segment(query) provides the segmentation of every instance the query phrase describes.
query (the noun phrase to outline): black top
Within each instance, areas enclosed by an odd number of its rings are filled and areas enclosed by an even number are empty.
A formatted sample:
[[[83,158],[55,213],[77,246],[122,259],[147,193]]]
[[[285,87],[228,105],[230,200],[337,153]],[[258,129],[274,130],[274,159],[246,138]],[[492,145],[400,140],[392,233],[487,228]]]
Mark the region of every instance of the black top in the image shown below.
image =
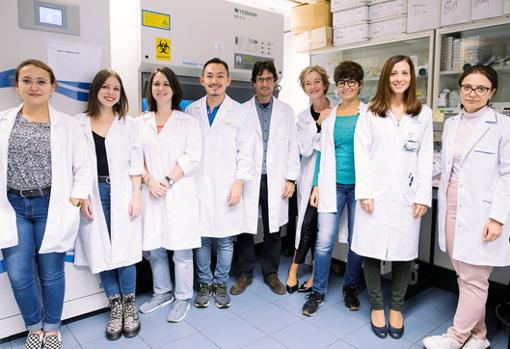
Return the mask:
[[[310,111],[313,118],[317,123],[317,121],[318,119],[320,115],[321,114],[317,112],[313,109],[313,105],[310,106]],[[322,131],[321,130],[321,126],[320,125],[316,123],[317,131],[318,132]]]
[[[109,176],[109,172],[107,156],[105,145],[105,138],[99,135],[92,131],[93,136],[94,140],[97,160],[97,176]]]

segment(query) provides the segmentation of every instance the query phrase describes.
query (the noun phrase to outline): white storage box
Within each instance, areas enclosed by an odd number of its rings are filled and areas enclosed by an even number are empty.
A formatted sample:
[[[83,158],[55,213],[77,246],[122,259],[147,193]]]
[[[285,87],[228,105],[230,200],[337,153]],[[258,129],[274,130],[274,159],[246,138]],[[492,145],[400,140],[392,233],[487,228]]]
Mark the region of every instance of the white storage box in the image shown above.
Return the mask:
[[[453,25],[454,24],[469,22],[470,18],[471,8],[471,0],[442,0],[441,9],[441,26]]]
[[[308,51],[327,47],[331,45],[332,39],[332,27],[321,27],[295,35],[293,37],[293,45],[295,52],[308,52]]]
[[[504,0],[472,0],[471,9],[471,20],[475,20],[499,16],[503,15]]]
[[[407,33],[411,33],[420,31],[436,29],[440,26],[441,0],[408,0],[407,29]]]
[[[368,0],[331,0],[331,12],[336,12],[350,9],[362,6],[367,5]]]
[[[337,28],[349,26],[355,24],[368,23],[368,6],[363,6],[361,7],[352,9],[333,13],[333,28]]]
[[[407,0],[395,0],[387,2],[369,6],[369,17],[370,21],[375,21],[397,17],[407,13]]]
[[[406,24],[407,20],[407,16],[402,16],[397,18],[375,22],[370,23],[369,34],[369,38],[374,39],[392,37],[396,37],[406,32],[407,25]]]
[[[350,43],[367,41],[369,36],[369,24],[362,24],[358,25],[355,25],[347,27],[339,28],[334,29],[333,34],[333,42],[334,46],[339,46],[344,45]]]
[[[510,0],[504,0],[504,8],[503,10],[504,14],[510,14]]]

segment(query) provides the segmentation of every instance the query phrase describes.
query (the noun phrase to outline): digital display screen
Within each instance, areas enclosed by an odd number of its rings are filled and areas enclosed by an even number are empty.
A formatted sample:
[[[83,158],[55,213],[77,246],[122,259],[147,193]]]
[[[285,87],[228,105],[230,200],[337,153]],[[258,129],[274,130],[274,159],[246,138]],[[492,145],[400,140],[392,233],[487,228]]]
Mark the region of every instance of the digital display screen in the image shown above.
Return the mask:
[[[41,6],[39,6],[39,20],[41,24],[45,24],[59,26],[63,26],[63,10]]]

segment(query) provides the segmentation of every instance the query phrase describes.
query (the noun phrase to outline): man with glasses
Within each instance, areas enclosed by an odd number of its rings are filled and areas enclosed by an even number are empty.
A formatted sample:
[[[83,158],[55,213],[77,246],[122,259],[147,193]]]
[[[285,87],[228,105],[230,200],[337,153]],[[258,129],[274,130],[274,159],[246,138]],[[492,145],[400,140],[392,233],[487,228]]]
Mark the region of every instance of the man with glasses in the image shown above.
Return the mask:
[[[281,251],[281,241],[280,237],[281,227],[288,222],[288,200],[295,192],[295,183],[300,169],[298,148],[296,135],[297,131],[293,112],[290,106],[273,97],[273,93],[278,76],[273,61],[261,61],[256,63],[253,68],[251,81],[255,90],[255,96],[245,104],[248,113],[254,128],[253,179],[245,184],[245,233],[238,236],[236,250],[238,265],[239,276],[230,290],[231,295],[241,294],[252,282],[256,259],[254,241],[254,236],[257,232],[257,226],[260,204],[262,219],[264,240],[262,250],[262,270],[264,281],[272,291],[280,295],[285,294],[285,287],[277,276]]]

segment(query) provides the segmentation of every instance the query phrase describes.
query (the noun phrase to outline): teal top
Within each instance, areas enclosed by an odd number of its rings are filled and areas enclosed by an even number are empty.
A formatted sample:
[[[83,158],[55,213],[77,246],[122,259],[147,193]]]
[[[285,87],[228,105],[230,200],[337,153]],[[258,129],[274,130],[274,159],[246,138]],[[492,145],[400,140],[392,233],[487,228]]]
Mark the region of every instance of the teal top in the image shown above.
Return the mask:
[[[335,155],[336,165],[336,183],[343,184],[355,184],[354,146],[354,133],[359,114],[348,116],[336,116],[333,134],[334,136]],[[321,153],[317,151],[317,156],[315,166],[313,185],[318,185],[318,176],[320,165]]]

